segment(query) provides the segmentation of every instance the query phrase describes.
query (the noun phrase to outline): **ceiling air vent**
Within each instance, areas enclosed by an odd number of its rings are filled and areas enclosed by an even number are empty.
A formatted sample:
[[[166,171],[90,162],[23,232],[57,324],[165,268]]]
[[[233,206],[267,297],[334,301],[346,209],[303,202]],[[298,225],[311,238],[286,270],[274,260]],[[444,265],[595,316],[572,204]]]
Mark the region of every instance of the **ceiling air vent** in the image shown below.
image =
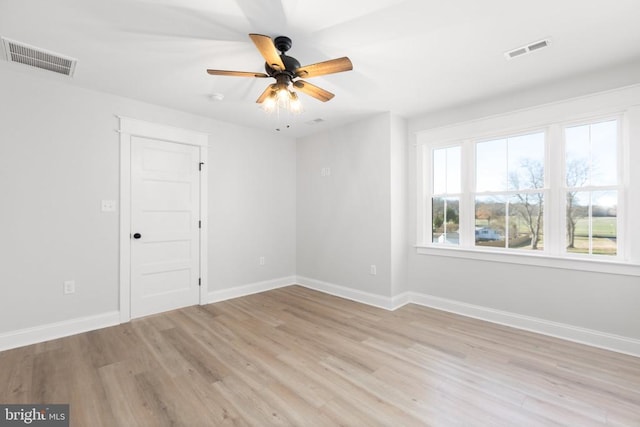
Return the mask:
[[[325,120],[321,118],[316,118],[316,119],[306,122],[307,125],[315,125],[324,122]]]
[[[18,42],[2,37],[2,43],[4,47],[6,58],[9,62],[15,62],[69,76],[73,75],[77,61],[76,59],[68,57],[49,51],[26,44]]]
[[[549,39],[545,39],[528,44],[529,45],[522,46],[507,52],[504,54],[507,59],[510,60],[514,58],[528,54],[534,51],[542,49],[547,47],[551,44]]]

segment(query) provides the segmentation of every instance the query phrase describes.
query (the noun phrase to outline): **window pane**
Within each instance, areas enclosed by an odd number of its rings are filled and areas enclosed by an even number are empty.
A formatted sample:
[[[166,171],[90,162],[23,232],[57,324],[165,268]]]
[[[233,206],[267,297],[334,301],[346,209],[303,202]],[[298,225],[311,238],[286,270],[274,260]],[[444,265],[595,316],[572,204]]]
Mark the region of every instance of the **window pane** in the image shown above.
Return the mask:
[[[544,132],[537,133],[508,138],[508,160],[509,182],[509,189],[514,190],[544,188],[544,166],[545,136]]]
[[[567,251],[573,253],[590,253],[589,222],[589,216],[590,192],[567,192],[567,199],[566,220],[567,228]]]
[[[433,194],[442,194],[446,192],[446,168],[447,164],[446,159],[446,149],[438,149],[433,151],[433,164],[432,168],[433,172]]]
[[[539,250],[543,250],[543,236],[544,232],[543,215],[544,200],[543,193],[523,193],[511,197],[509,206],[508,231],[508,248]]]
[[[593,124],[591,127],[591,141],[592,173],[591,184],[595,186],[604,185],[617,185],[617,120]]]
[[[459,146],[451,147],[433,150],[433,194],[461,193],[461,149]]]
[[[451,194],[460,193],[461,191],[461,147],[457,146],[458,147],[451,147],[447,149],[447,193]]]
[[[568,187],[576,188],[590,185],[594,186],[605,185],[616,185],[618,181],[617,176],[617,152],[618,124],[617,120],[603,122],[572,127],[565,129],[566,171],[566,182]]]
[[[489,141],[476,144],[476,191],[480,192],[485,191],[499,191],[507,189],[507,139]]]
[[[459,198],[432,198],[432,242],[435,243],[459,244]]]
[[[592,200],[591,226],[592,240],[592,253],[602,255],[617,255],[617,192],[613,191],[593,192],[591,196]]]
[[[444,235],[445,227],[444,229],[445,220],[444,216],[445,208],[444,198],[433,197],[431,205],[432,205],[432,242],[437,243],[441,241],[441,237],[444,242]]]
[[[590,170],[590,129],[589,125],[583,125],[567,128],[565,129],[566,175],[566,185],[571,188],[576,187],[581,187],[589,184]]]
[[[602,255],[617,255],[617,191],[595,191],[593,192],[586,192],[568,193],[567,200],[567,251],[571,253],[578,253]]]
[[[506,205],[504,197],[484,196],[478,196],[475,202],[475,242],[476,246],[505,247],[505,209]]]

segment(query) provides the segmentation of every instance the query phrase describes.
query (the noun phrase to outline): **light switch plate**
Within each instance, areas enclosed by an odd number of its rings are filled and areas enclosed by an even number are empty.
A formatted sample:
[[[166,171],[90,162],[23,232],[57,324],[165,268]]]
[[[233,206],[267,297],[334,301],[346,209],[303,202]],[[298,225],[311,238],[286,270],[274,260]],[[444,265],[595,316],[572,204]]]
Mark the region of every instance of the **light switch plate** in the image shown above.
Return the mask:
[[[101,208],[102,212],[115,212],[116,210],[116,201],[114,200],[102,200],[101,204]]]
[[[69,281],[64,281],[63,290],[64,294],[71,294],[75,293],[75,281],[71,280],[67,280]]]

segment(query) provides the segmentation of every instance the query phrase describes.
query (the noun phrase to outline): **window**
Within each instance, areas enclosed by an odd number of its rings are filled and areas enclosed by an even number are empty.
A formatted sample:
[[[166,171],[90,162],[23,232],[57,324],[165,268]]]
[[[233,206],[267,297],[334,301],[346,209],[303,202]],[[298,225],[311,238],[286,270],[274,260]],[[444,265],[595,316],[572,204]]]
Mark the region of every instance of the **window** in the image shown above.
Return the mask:
[[[621,255],[621,246],[618,242],[619,224],[619,201],[623,190],[620,167],[620,118],[610,118],[567,125],[553,124],[530,131],[512,133],[493,138],[469,139],[443,145],[435,143],[424,144],[425,211],[425,245],[432,247],[449,247],[469,250],[611,259]]]
[[[540,250],[543,246],[543,225],[545,177],[544,172],[545,132],[537,132],[476,143],[475,152],[476,189],[474,194],[475,210],[475,245],[507,248]]]
[[[573,253],[608,255],[617,255],[617,251],[618,161],[618,120],[610,120],[602,122],[569,127],[564,130],[565,148],[566,210],[566,247],[568,252]]]
[[[460,146],[435,149],[432,156],[433,184],[431,203],[432,219],[432,241],[436,243],[459,244],[459,205],[461,189],[461,151]]]

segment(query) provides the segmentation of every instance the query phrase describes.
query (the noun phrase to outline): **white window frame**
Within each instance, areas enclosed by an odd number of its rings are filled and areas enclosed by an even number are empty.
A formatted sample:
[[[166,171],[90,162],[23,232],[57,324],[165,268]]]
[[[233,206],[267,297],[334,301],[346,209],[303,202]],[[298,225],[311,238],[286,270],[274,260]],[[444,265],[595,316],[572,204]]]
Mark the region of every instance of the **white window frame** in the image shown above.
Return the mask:
[[[504,133],[506,132],[498,133],[494,136],[468,140],[469,147],[468,151],[472,151],[472,162],[468,171],[472,171],[475,173],[466,173],[470,176],[469,198],[468,202],[471,210],[475,211],[475,198],[478,196],[485,196],[514,194],[527,192],[532,193],[543,193],[544,197],[543,228],[543,234],[545,237],[545,252],[539,253],[546,253],[546,242],[548,229],[547,222],[549,215],[546,208],[549,192],[549,185],[550,179],[547,165],[549,158],[548,148],[549,144],[548,129],[544,127],[531,127],[518,132]],[[475,168],[477,164],[477,152],[476,147],[480,143],[506,138],[513,138],[535,133],[544,133],[544,188],[536,189],[495,191],[475,192],[477,186]],[[514,248],[495,248],[475,246],[475,236],[471,246],[478,250],[513,253]],[[471,226],[475,229],[475,216],[470,217]],[[529,254],[525,250],[522,254]],[[531,252],[535,254],[538,252]]]
[[[464,145],[457,143],[447,143],[434,146],[425,152],[429,156],[425,163],[432,166],[433,162],[433,158],[432,154],[435,149],[442,149],[461,146],[461,193],[446,193],[443,197],[459,197],[459,208],[461,212],[465,191],[465,184],[464,177],[466,166],[464,163]],[[432,244],[432,228],[426,224],[433,224],[431,198],[423,197],[422,203],[424,211],[428,217],[429,221],[423,224],[424,230],[424,234],[423,238],[425,242],[428,241]],[[433,182],[432,175],[430,171],[425,171],[424,177],[427,179],[426,188],[430,189],[428,193],[431,193],[433,188]],[[459,232],[460,238],[462,238],[463,232],[462,218],[459,218]],[[457,247],[459,246],[446,242],[439,245]]]
[[[511,115],[503,115],[423,132],[417,134],[417,237],[416,249],[418,254],[454,257],[480,260],[629,275],[640,276],[639,260],[631,259],[630,241],[627,237],[628,219],[634,212],[628,212],[627,197],[629,182],[629,154],[628,118],[623,108],[596,114],[582,113],[558,122],[549,114],[539,114],[541,109],[512,113],[519,117],[533,116],[539,118],[528,125],[514,126]],[[477,142],[530,133],[538,131],[545,131],[545,186],[543,190],[545,199],[544,226],[544,251],[528,251],[504,248],[475,247],[475,238],[470,242],[469,229],[473,229],[475,216],[469,214],[469,209],[474,212],[475,184],[475,146]],[[617,243],[617,256],[568,253],[565,247],[566,217],[563,213],[566,206],[565,155],[564,129],[573,126],[610,120],[618,119],[618,185],[614,187],[618,194]],[[432,242],[431,223],[431,170],[433,149],[449,147],[458,145],[462,147],[462,194],[460,198],[460,240],[459,245]],[[509,122],[513,125],[491,128],[491,123]]]
[[[622,157],[625,157],[625,147],[623,143],[623,129],[626,118],[624,114],[618,114],[614,115],[596,117],[591,120],[583,120],[567,122],[561,125],[562,151],[562,174],[561,178],[563,183],[561,194],[566,210],[566,194],[568,190],[566,183],[566,161],[565,130],[570,127],[585,125],[590,125],[613,120],[618,121],[616,146],[617,152],[617,185],[593,186],[592,185],[581,187],[579,191],[587,192],[602,191],[617,191],[617,208],[618,212],[616,220],[617,224],[617,255],[614,257],[606,255],[590,255],[575,253],[571,253],[566,250],[566,242],[563,237],[559,250],[561,256],[569,258],[582,258],[587,257],[590,259],[600,260],[615,259],[615,261],[623,262],[628,258],[625,232],[627,222],[626,201],[625,164]],[[566,232],[566,215],[562,215],[562,231]]]

